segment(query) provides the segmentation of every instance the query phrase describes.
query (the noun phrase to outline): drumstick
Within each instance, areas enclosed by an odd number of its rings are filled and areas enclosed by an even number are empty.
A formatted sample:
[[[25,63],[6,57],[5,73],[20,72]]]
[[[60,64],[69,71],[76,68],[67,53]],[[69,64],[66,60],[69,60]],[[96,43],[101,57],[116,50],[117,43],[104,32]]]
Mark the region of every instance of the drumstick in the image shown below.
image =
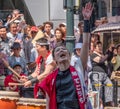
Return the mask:
[[[25,84],[21,83],[9,83],[9,86],[13,86],[14,85],[19,86],[23,86]]]
[[[13,73],[19,78],[21,78],[20,75],[9,66],[8,65],[8,69]]]
[[[20,77],[20,75],[16,72],[13,70],[14,69],[10,67],[7,61],[3,58],[4,59],[2,59],[4,63],[11,72],[15,74],[19,79]]]

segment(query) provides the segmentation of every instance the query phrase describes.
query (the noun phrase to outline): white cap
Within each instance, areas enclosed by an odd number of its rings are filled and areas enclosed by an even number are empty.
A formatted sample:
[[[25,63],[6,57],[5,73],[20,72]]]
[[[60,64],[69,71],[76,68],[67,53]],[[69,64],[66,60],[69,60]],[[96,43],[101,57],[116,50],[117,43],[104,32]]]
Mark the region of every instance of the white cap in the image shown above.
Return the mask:
[[[84,43],[76,43],[75,48],[76,49],[81,49],[82,48],[82,44]]]
[[[18,20],[13,21],[16,23],[20,23],[20,21]]]

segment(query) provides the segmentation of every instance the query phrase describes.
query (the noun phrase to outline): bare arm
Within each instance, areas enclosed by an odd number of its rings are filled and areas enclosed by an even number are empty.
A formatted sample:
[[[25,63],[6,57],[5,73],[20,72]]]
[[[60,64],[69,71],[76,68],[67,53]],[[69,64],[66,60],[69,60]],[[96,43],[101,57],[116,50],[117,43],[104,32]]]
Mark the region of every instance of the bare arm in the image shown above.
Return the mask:
[[[108,55],[104,55],[106,56],[98,56],[93,59],[93,61],[99,63],[103,63],[106,59],[107,61]]]
[[[54,70],[56,66],[56,64],[57,63],[53,62],[52,63],[46,66],[45,71],[41,74],[37,76],[37,78],[40,82],[42,80]]]
[[[19,18],[21,16],[23,16],[23,14],[18,14],[18,15],[10,20],[9,23],[13,22]]]
[[[81,51],[80,57],[82,62],[83,68],[85,70],[87,66],[88,57],[89,51],[89,46],[90,34],[88,33],[84,33],[83,36],[83,45]]]
[[[89,48],[90,35],[90,31],[88,30],[90,30],[89,26],[89,22],[92,12],[93,8],[91,3],[90,2],[86,4],[84,8],[83,6],[82,12],[84,19],[85,22],[86,20],[86,24],[84,23],[85,28],[84,27],[83,40],[83,45],[81,50],[81,54],[80,55],[83,67],[84,71],[86,69],[87,65],[88,58]],[[86,30],[84,29],[86,28]]]
[[[38,75],[37,71],[38,67],[37,65],[35,70],[31,75],[33,78],[38,77],[38,79],[42,77],[43,79],[45,75],[46,76],[49,72],[53,71],[53,69],[54,69],[56,65],[54,61],[50,64],[48,65],[46,65],[44,72],[42,74]]]
[[[35,71],[32,75],[32,78],[34,75],[34,78],[37,77],[37,80],[41,81],[48,75],[56,68],[56,63],[53,61],[52,63],[46,66],[45,71],[41,74],[36,76],[36,72]],[[32,82],[31,83],[32,79],[28,81],[27,80],[24,84],[24,88],[25,87],[31,86]]]

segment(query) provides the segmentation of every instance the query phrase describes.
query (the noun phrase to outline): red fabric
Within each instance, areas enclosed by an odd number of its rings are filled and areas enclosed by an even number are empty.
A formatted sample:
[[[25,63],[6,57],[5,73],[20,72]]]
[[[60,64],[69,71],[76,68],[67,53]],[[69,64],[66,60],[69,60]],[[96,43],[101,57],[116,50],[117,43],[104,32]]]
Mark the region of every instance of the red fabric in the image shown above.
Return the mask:
[[[43,91],[47,92],[47,93],[49,97],[49,102],[50,100],[49,105],[49,109],[57,109],[56,95],[56,91],[55,87],[56,83],[55,85],[56,81],[55,83],[58,72],[58,70],[55,71],[51,74],[46,77],[39,85],[39,86]]]
[[[56,70],[45,78],[39,85],[39,86],[43,91],[47,92],[48,95],[50,100],[49,101],[49,109],[57,109],[56,93],[56,78],[58,73],[58,69]],[[70,72],[74,72],[75,71],[73,67],[70,67]],[[84,105],[83,107],[84,104],[81,106],[81,103],[80,105],[79,103],[80,107],[82,107],[81,109],[85,109]]]
[[[42,56],[38,56],[37,60],[36,58],[37,68],[37,73],[39,76],[41,64],[42,58]],[[34,87],[34,98],[38,98],[38,93],[39,89],[38,84],[37,82]]]
[[[12,83],[17,83],[19,82],[15,81],[12,79],[13,75],[13,74],[6,76],[5,81],[4,79],[4,83],[5,87],[9,87],[9,83],[11,82]],[[18,87],[18,85],[14,91],[19,91]],[[24,76],[26,75],[22,73],[19,75]]]
[[[37,71],[38,76],[40,74],[41,62],[43,57],[42,56],[38,56],[37,60],[36,58],[37,68],[38,66]],[[34,87],[34,98],[38,98],[38,97],[39,85],[38,87],[39,83],[36,83]],[[51,52],[49,51],[48,51],[45,61],[46,61]],[[46,64],[45,63],[45,65],[46,65]],[[45,67],[45,66],[44,65],[44,67]]]
[[[76,91],[79,103],[80,109],[85,109],[85,101],[83,95],[84,97],[82,90],[82,85],[79,77],[77,72],[76,71],[72,66],[70,69],[72,76],[73,81],[76,88]]]
[[[42,58],[42,56],[38,56],[36,60],[37,66],[39,64]]]
[[[38,84],[37,82],[34,87],[34,98],[38,98],[38,93],[39,89]]]

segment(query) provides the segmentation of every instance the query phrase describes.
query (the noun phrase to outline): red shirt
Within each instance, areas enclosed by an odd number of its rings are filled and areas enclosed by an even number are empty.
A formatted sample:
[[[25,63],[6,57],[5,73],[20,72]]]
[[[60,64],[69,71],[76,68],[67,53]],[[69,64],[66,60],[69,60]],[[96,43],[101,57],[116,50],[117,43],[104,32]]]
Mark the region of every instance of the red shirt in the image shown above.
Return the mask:
[[[9,83],[19,83],[17,81],[13,80],[13,74],[6,76],[5,81],[4,79],[4,83],[5,87],[9,87]],[[18,93],[19,90],[18,85],[14,91],[17,91]],[[25,76],[25,74],[21,73],[20,76],[24,76],[23,75]]]

